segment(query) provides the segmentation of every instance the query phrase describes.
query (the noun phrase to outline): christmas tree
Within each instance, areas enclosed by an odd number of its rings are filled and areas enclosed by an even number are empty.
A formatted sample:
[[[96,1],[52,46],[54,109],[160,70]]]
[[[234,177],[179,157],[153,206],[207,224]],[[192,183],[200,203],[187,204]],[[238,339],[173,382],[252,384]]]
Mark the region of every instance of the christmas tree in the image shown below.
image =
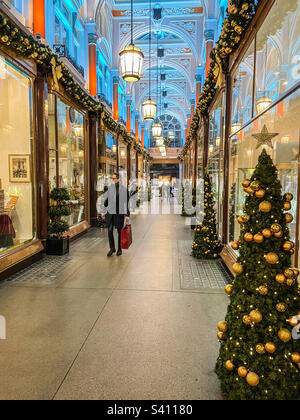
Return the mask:
[[[218,337],[221,343],[220,353],[217,363],[216,372],[220,380],[224,398],[234,400],[287,400],[300,399],[300,340],[296,339],[293,329],[299,322],[299,299],[297,279],[299,271],[291,267],[291,256],[294,252],[294,245],[290,240],[288,225],[293,219],[292,214],[283,212],[291,209],[292,194],[288,193],[282,197],[282,190],[277,171],[270,156],[263,150],[252,178],[242,182],[245,192],[249,194],[244,205],[244,214],[237,219],[242,226],[240,239],[231,245],[235,250],[240,248],[240,255],[233,267],[236,277],[233,285],[226,286],[225,291],[230,297],[230,303],[225,321],[218,323]]]
[[[212,187],[209,175],[206,173],[204,181],[204,218],[202,223],[197,224],[195,230],[194,241],[192,245],[192,253],[193,257],[200,259],[216,259],[221,251],[222,247],[218,237],[216,225],[216,212],[214,209],[214,195],[212,191]]]

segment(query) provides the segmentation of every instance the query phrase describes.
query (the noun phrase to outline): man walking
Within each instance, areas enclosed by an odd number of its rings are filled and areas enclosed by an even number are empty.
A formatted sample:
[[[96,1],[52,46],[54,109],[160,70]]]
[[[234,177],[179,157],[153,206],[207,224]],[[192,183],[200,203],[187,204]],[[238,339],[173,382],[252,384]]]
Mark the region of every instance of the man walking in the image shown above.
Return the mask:
[[[110,249],[107,255],[109,257],[113,255],[116,251],[114,235],[114,228],[116,228],[118,232],[118,245],[117,256],[122,255],[121,242],[121,232],[124,226],[124,222],[129,223],[130,221],[130,215],[128,203],[129,198],[127,188],[120,183],[120,178],[118,173],[113,173],[112,178],[113,183],[109,187],[107,193],[107,197],[104,203],[104,207],[106,208],[107,212],[106,214],[102,213],[102,218],[106,220],[106,222],[108,229],[108,233],[109,243]]]

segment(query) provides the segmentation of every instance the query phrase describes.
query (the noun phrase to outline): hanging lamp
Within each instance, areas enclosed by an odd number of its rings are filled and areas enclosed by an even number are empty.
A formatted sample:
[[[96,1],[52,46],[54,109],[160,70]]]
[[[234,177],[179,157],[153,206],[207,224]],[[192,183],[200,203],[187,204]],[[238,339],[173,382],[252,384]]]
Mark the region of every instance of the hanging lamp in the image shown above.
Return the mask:
[[[121,72],[123,79],[127,82],[136,82],[140,80],[141,76],[143,63],[144,55],[139,47],[135,46],[133,40],[133,0],[131,0],[131,40],[130,44],[121,51],[119,55],[120,57],[120,64]]]
[[[152,134],[155,139],[160,138],[162,135],[162,125],[159,121],[159,118],[157,117],[153,125],[152,126]],[[159,104],[159,62],[158,52],[159,50],[158,35],[157,38],[157,104]]]
[[[151,0],[150,0],[149,21],[149,98],[142,105],[143,112],[143,116],[144,120],[149,121],[153,121],[155,117],[157,106],[155,102],[151,99],[151,43],[152,21],[151,17],[152,11],[152,4]]]
[[[267,74],[267,69],[268,49],[268,39],[267,37],[266,45],[265,62],[264,89],[262,97],[257,100],[256,104],[257,112],[258,114],[262,112],[268,108],[272,103],[274,101],[268,97],[266,92]]]

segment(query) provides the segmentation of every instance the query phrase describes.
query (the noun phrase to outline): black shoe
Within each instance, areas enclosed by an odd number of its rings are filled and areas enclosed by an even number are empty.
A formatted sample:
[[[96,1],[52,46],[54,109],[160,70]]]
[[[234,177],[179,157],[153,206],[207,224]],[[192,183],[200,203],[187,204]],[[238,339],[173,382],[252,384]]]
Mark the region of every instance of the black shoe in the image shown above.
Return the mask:
[[[122,250],[118,250],[117,255],[117,256],[121,256],[122,254]]]
[[[115,249],[110,249],[110,250],[107,255],[107,257],[109,257],[113,255],[116,251]]]

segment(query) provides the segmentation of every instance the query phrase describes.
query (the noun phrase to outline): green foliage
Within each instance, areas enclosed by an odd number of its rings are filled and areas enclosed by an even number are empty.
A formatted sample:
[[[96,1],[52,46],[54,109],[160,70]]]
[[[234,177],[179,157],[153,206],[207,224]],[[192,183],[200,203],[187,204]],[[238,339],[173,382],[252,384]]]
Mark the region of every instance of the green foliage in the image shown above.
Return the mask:
[[[66,202],[70,200],[69,192],[64,188],[54,188],[50,194],[50,204],[48,208],[48,215],[49,219],[48,226],[48,233],[52,235],[56,235],[58,237],[69,230],[69,224],[65,221],[61,219],[70,215],[70,210]]]
[[[202,224],[198,224],[195,229],[194,241],[192,245],[192,254],[194,258],[203,259],[214,259],[218,258],[222,248],[221,244],[218,238],[216,223],[216,212],[214,209],[214,195],[212,191],[212,187],[210,178],[207,173],[204,180],[204,218]]]
[[[276,281],[276,275],[284,273],[286,269],[291,267],[291,252],[283,250],[283,243],[289,239],[289,232],[283,210],[284,203],[281,186],[276,169],[269,155],[264,150],[259,158],[258,164],[250,182],[257,181],[259,185],[266,193],[264,198],[257,198],[253,193],[246,198],[245,210],[247,222],[242,226],[240,254],[237,262],[243,266],[243,273],[236,276],[230,296],[230,304],[226,315],[227,330],[221,339],[221,346],[216,368],[216,372],[221,382],[222,393],[226,399],[235,400],[285,400],[300,399],[300,382],[299,367],[291,360],[291,353],[300,352],[300,340],[292,339],[285,343],[279,337],[278,333],[281,328],[288,329],[291,333],[293,327],[286,321],[298,314],[300,306],[296,277],[294,272],[294,284],[289,286],[287,282],[281,284]],[[281,226],[283,233],[282,239],[274,236],[264,239],[261,244],[254,241],[246,242],[244,238],[245,233],[258,234],[271,227],[275,222]],[[246,379],[238,376],[238,370],[240,366],[245,366],[249,372],[253,372],[258,375],[260,381],[257,386],[250,386]],[[269,353],[259,354],[256,350],[257,344],[265,344],[270,342],[275,344],[276,350],[274,354]],[[252,322],[248,325],[242,320],[254,310],[258,310],[262,315],[262,321],[258,323]],[[271,202],[272,210],[268,213],[259,211],[259,204],[263,201]],[[270,264],[265,257],[270,252],[276,253],[279,258],[278,264]],[[226,370],[225,364],[229,359],[234,365],[234,371]],[[285,312],[278,312],[278,303],[286,304]],[[260,290],[262,285],[267,288],[263,295]]]

